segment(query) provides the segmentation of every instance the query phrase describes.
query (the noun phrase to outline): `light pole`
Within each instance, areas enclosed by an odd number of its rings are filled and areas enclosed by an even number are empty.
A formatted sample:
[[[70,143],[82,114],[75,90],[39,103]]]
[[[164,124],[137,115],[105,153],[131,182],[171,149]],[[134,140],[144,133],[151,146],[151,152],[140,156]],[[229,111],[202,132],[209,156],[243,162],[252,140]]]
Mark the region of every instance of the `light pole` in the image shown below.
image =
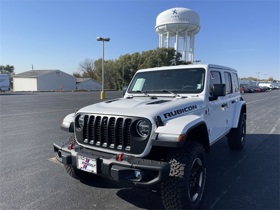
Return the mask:
[[[102,85],[100,95],[100,99],[104,99],[105,98],[104,83],[104,41],[109,42],[110,40],[110,38],[97,37],[96,41],[97,40],[98,41],[102,41]]]

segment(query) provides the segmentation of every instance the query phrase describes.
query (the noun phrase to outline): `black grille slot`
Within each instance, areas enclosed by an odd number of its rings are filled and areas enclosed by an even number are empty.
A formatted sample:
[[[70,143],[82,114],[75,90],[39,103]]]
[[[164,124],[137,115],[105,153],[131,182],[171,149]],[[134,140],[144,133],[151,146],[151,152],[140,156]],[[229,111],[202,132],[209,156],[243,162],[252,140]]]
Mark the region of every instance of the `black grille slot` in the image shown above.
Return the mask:
[[[84,129],[83,132],[84,139],[84,143],[88,143],[89,142],[89,138],[88,133],[86,129]],[[88,127],[88,118],[90,117],[86,116],[84,118],[84,127]]]
[[[95,132],[94,128],[93,124],[94,126],[94,121],[95,117],[94,116],[90,116],[89,120],[88,129],[88,134],[90,137],[89,142],[91,145],[95,144],[95,135],[94,137]]]
[[[115,136],[116,138],[115,131],[115,125],[116,119],[113,117],[109,119],[108,128],[108,144],[109,148],[110,148],[114,149],[115,147]]]
[[[115,144],[117,149],[122,149],[122,142],[123,132],[122,128],[123,120],[122,118],[118,118],[116,124],[116,139],[115,143],[116,142]]]
[[[93,136],[95,136],[95,140],[94,140],[96,145],[99,146],[100,146],[101,142],[101,117],[99,116],[97,116],[95,122],[94,120],[93,128],[94,126],[94,131],[95,135]],[[85,129],[87,129],[86,127]]]
[[[86,115],[84,119],[83,135],[83,139],[81,143],[84,144],[101,147],[106,148],[123,151],[130,151],[131,147],[130,142],[131,144],[131,136],[130,131],[132,119],[128,118],[118,117],[102,116]]]
[[[102,118],[101,127],[101,135],[102,135],[101,139],[101,143],[103,147],[107,147],[108,138],[107,133],[108,135],[107,127],[108,129],[108,123],[107,125],[108,121],[108,117],[104,117]]]
[[[124,139],[126,139],[126,141],[122,143],[124,143],[124,149],[128,151],[130,151],[130,142],[131,138],[130,134],[131,120],[132,119],[126,119],[125,122],[123,132],[124,130]]]

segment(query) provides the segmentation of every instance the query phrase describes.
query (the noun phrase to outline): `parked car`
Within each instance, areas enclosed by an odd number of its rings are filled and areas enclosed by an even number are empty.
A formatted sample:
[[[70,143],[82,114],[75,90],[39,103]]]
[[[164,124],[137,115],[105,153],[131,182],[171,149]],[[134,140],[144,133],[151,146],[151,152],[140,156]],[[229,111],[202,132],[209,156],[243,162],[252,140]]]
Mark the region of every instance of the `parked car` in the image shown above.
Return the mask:
[[[269,83],[259,83],[259,86],[262,87],[266,87],[268,91],[269,88],[269,90],[273,89],[273,86]]]
[[[272,85],[272,89],[274,90],[275,89],[280,89],[280,87],[277,85]]]
[[[264,86],[262,87],[258,87],[260,88],[262,92],[264,92],[268,90],[269,90],[269,88]]]
[[[240,88],[240,92],[243,93],[249,93],[254,92],[254,90],[249,88],[249,86],[247,85],[241,85]]]
[[[256,91],[254,92],[262,92],[261,88],[257,86],[252,86],[250,87]]]
[[[255,93],[256,92],[255,89],[250,86],[245,86],[247,87],[243,87],[245,88],[245,92],[248,93]]]

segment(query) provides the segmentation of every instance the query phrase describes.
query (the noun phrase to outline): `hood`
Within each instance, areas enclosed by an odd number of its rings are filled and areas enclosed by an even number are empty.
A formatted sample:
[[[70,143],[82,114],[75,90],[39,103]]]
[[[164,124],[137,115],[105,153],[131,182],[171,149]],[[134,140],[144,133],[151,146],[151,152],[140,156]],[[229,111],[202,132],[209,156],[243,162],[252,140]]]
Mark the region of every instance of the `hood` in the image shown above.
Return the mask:
[[[90,113],[108,115],[129,116],[142,117],[149,118],[151,121],[156,116],[160,116],[163,120],[168,119],[190,112],[200,109],[203,103],[201,99],[197,97],[183,98],[176,98],[160,97],[156,98],[146,97],[135,97],[131,98],[119,98],[97,103],[92,105],[87,106],[83,108],[78,111],[80,113]]]

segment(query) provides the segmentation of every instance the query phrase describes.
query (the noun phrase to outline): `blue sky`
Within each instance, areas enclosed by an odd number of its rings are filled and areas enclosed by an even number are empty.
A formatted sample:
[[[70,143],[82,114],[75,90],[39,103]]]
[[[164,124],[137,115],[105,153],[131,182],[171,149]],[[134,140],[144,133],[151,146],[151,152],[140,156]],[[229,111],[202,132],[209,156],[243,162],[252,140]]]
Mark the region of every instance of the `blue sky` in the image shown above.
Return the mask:
[[[102,43],[95,40],[97,36],[110,37],[111,41],[105,44],[105,59],[116,59],[122,55],[158,48],[158,36],[154,29],[157,15],[167,9],[181,7],[192,9],[199,14],[201,27],[200,31],[195,38],[195,51],[194,58],[199,60],[203,63],[211,63],[229,66],[238,69],[240,77],[252,76],[262,78],[267,78],[271,76],[275,79],[280,80],[280,43],[279,39],[280,17],[280,0],[265,0],[261,1],[243,0],[223,0],[106,0],[0,0],[0,28],[1,32],[0,57],[0,65],[14,65],[16,74],[30,70],[33,64],[34,69],[59,69],[70,74],[78,71],[79,63],[88,58],[96,60],[102,57]]]

